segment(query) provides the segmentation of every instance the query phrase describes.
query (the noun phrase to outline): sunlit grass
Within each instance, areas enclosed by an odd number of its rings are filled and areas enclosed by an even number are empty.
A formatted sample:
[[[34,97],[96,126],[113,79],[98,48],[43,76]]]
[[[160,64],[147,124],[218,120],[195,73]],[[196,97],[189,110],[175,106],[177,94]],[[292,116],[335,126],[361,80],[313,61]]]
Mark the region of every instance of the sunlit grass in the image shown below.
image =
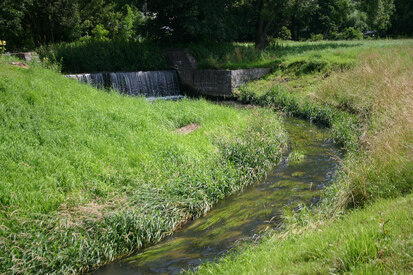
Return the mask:
[[[201,215],[220,199],[258,180],[278,161],[287,143],[280,119],[271,112],[255,108],[245,109],[215,105],[204,100],[160,101],[149,103],[144,98],[123,96],[117,93],[98,90],[32,64],[29,69],[14,67],[9,59],[1,58],[0,66],[0,273],[67,273],[78,272],[131,252],[145,244],[159,241],[190,217]],[[174,130],[191,123],[199,124],[200,128],[188,134],[179,134]]]
[[[390,46],[409,44],[409,40],[362,40],[358,41],[331,41],[309,42],[281,41],[277,47],[269,47],[263,50],[255,50],[253,43],[236,43],[200,44],[186,45],[199,61],[199,68],[224,69],[236,69],[262,67],[269,67],[276,71],[280,65],[285,67],[292,64],[310,60],[323,66],[330,64],[340,68],[348,67],[353,65],[361,51],[371,48],[386,48]]]
[[[413,266],[413,238],[411,225],[413,221],[413,196],[390,200],[380,200],[373,205],[366,209],[353,211],[332,224],[324,224],[316,223],[304,228],[292,228],[280,235],[275,235],[265,239],[257,245],[243,246],[242,250],[235,255],[221,259],[218,264],[206,264],[200,267],[196,274],[314,274],[337,273],[377,274],[388,273],[411,273]]]

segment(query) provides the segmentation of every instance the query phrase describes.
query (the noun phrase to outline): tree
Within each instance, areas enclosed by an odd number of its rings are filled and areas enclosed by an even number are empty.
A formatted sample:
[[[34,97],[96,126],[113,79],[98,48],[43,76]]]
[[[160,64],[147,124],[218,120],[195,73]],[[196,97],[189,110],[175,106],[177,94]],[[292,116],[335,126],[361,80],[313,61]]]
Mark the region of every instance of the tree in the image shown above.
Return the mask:
[[[291,15],[295,0],[257,0],[255,4],[256,9],[258,13],[258,18],[256,23],[255,38],[255,46],[258,50],[264,48],[267,44],[267,40],[268,32],[272,26],[276,33],[287,23]]]
[[[22,26],[22,22],[25,12],[27,8],[27,1],[20,0],[4,0],[0,2],[0,40],[6,40],[8,45],[8,49],[14,49],[19,43],[23,37],[24,30]]]
[[[390,18],[393,13],[394,9],[394,0],[363,0],[357,2],[356,7],[361,11],[365,12],[367,16],[367,23],[370,29],[373,29],[381,31],[385,31],[390,25]]]
[[[147,29],[150,30],[149,37],[157,39],[163,39],[167,38],[179,42],[214,41],[226,41],[231,34],[230,23],[230,11],[234,0],[217,0],[213,1],[193,0],[172,0],[168,1],[162,0],[153,0],[147,2],[147,7],[151,14],[153,19],[147,22]]]
[[[391,27],[388,34],[399,35],[404,35],[413,36],[413,1],[409,0],[395,0],[394,5],[395,3],[395,10],[393,15],[391,18]]]

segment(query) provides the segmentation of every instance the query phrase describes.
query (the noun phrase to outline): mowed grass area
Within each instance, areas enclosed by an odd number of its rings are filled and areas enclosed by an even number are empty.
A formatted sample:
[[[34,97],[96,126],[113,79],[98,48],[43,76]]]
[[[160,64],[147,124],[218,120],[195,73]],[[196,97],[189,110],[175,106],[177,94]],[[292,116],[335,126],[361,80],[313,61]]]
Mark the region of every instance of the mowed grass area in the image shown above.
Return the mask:
[[[202,100],[185,100],[177,102],[157,101],[151,104],[143,98],[123,96],[119,94],[95,89],[33,64],[27,69],[11,66],[12,59],[1,58],[0,66],[0,273],[77,273],[102,264],[117,257],[131,252],[143,245],[159,241],[190,217],[201,215],[220,199],[260,179],[280,158],[288,141],[279,117],[272,112],[257,108],[239,109],[212,104]],[[200,128],[186,135],[177,133],[176,129],[192,123],[198,124]]]
[[[320,206],[311,210],[305,209],[297,214],[285,212],[285,232],[280,235],[274,234],[257,245],[240,249],[236,254],[224,258],[217,263],[201,266],[198,272],[204,274],[238,273],[247,274],[274,273],[341,273],[345,272],[369,274],[392,273],[413,273],[413,210],[412,206],[413,170],[413,40],[407,44],[383,48],[370,48],[360,52],[352,69],[337,71],[309,71],[301,78],[293,71],[276,71],[265,80],[260,80],[242,87],[237,95],[240,101],[271,107],[282,112],[307,118],[330,127],[333,136],[347,151],[340,173],[333,184],[326,189]],[[280,81],[279,75],[283,74],[297,77]],[[308,77],[319,78],[316,82],[308,83]]]

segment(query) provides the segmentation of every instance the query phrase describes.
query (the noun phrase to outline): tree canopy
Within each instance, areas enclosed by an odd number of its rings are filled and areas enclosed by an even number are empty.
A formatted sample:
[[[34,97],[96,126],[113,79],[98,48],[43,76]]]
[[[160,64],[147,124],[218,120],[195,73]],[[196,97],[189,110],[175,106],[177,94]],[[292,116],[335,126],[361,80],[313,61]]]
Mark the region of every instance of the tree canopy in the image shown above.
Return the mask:
[[[42,45],[60,42],[69,42],[81,39],[92,39],[103,40],[107,39],[136,40],[144,39],[182,43],[206,41],[254,41],[258,49],[264,47],[270,38],[287,38],[296,40],[307,39],[316,35],[325,39],[342,39],[359,37],[362,32],[371,31],[383,35],[413,35],[413,3],[409,0],[240,0],[216,0],[212,1],[190,0],[47,0],[40,1],[27,0],[2,0],[0,4],[0,39],[6,40],[10,49],[32,49]]]

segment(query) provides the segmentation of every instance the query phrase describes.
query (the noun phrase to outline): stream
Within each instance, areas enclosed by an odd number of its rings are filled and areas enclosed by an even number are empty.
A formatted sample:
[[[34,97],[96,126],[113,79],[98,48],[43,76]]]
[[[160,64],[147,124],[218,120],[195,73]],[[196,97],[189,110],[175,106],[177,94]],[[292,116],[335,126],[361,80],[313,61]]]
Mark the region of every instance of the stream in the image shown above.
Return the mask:
[[[328,130],[321,128],[304,120],[293,118],[286,118],[284,123],[289,135],[291,144],[290,151],[285,154],[282,162],[273,169],[263,181],[248,187],[241,193],[235,194],[216,204],[206,216],[189,222],[171,236],[157,244],[139,251],[135,254],[104,266],[92,273],[96,275],[117,274],[129,275],[134,274],[178,274],[184,270],[193,269],[205,261],[210,261],[223,256],[234,247],[247,240],[253,240],[267,230],[276,228],[280,225],[282,212],[285,207],[295,208],[302,204],[310,205],[317,202],[322,189],[332,181],[338,164],[335,157],[340,155],[340,151],[334,145],[329,136]],[[292,151],[302,153],[305,157],[300,161],[288,161],[288,156]]]

